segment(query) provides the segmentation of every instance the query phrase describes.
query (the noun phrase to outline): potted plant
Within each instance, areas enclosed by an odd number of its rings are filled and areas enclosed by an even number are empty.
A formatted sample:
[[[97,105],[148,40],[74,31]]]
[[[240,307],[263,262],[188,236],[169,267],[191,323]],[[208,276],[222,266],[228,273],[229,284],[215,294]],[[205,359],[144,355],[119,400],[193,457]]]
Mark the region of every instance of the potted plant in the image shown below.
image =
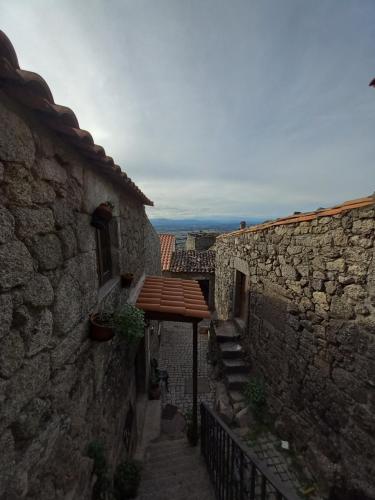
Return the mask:
[[[132,282],[134,277],[133,273],[125,273],[121,275],[121,284],[123,288],[126,288],[130,286]]]
[[[130,304],[126,304],[113,312],[102,310],[89,316],[90,324],[90,336],[93,340],[104,341],[109,340],[116,334],[125,339],[131,344],[135,344],[138,340],[144,336],[144,330],[145,324],[143,311]]]
[[[111,201],[107,201],[100,204],[93,212],[92,217],[91,224],[95,227],[101,229],[111,220],[113,213],[114,205]]]
[[[144,318],[144,312],[133,305],[126,304],[113,314],[113,322],[115,333],[126,339],[131,344],[135,343],[144,336],[145,321]]]
[[[113,317],[111,313],[101,311],[91,315],[89,319],[90,321],[90,336],[93,340],[102,341],[107,341],[113,338],[114,334]]]
[[[108,498],[108,492],[110,488],[110,481],[108,477],[108,468],[106,459],[104,453],[104,447],[102,443],[98,441],[93,441],[88,444],[87,450],[87,456],[92,459],[93,459],[94,463],[93,472],[96,476],[96,480],[93,487],[93,492],[92,496],[93,500],[104,500]]]
[[[137,494],[141,476],[141,466],[137,461],[133,460],[127,460],[127,461],[120,463],[116,468],[114,476],[114,491],[116,499],[121,500],[135,498]]]

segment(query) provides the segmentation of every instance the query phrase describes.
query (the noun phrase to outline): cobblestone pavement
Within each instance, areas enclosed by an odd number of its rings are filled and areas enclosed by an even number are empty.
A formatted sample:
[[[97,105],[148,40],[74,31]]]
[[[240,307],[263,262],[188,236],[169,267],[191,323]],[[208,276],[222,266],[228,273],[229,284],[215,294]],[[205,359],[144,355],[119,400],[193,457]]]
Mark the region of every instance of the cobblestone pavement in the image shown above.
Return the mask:
[[[246,435],[242,436],[239,430],[237,432],[240,436],[252,450],[258,458],[262,460],[272,472],[282,483],[302,499],[315,500],[324,500],[315,489],[313,478],[308,474],[306,470],[299,470],[299,474],[297,474],[295,457],[293,453],[281,449],[281,440],[273,434],[269,432],[263,434],[253,441],[246,439]]]
[[[191,323],[164,322],[162,327],[161,340],[159,355],[159,368],[163,370],[167,370],[169,375],[169,392],[166,392],[165,388],[162,389],[162,405],[171,404],[176,406],[184,413],[192,409],[192,393],[186,389],[187,382],[192,379],[192,346],[193,328]],[[207,363],[208,336],[199,334],[199,330],[204,326],[208,327],[208,321],[201,321],[198,326],[198,378],[207,379],[208,384],[201,384],[210,390],[201,393],[198,386],[198,402],[204,401],[213,407],[215,397],[214,384],[210,379],[211,366]]]

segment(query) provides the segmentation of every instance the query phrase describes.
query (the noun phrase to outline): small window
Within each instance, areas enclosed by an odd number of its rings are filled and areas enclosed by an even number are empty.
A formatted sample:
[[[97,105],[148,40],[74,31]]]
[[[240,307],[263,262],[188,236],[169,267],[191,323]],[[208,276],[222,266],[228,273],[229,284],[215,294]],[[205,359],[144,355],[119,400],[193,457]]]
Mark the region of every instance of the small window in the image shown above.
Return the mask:
[[[107,282],[108,280],[112,278],[112,269],[111,248],[110,233],[109,224],[105,224],[102,228],[96,228],[97,248],[98,274],[99,276],[99,285],[101,286]]]

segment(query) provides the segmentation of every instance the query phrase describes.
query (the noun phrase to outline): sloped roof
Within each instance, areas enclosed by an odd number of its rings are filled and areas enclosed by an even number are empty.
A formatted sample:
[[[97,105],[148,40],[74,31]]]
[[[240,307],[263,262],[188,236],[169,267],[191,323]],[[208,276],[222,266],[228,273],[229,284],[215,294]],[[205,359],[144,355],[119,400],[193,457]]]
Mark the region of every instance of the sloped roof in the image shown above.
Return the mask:
[[[261,224],[254,225],[244,229],[219,235],[217,239],[221,239],[242,234],[261,231],[273,227],[283,225],[294,224],[309,221],[323,217],[328,217],[347,212],[353,209],[367,207],[365,206],[375,205],[375,197],[373,196],[366,197],[347,201],[333,207],[319,209],[315,211],[302,213],[299,212],[292,215]]]
[[[33,72],[20,69],[16,53],[8,37],[0,29],[0,88],[11,98],[19,102],[37,114],[38,118],[43,124],[61,136],[63,140],[69,143],[91,162],[99,166],[104,175],[109,176],[140,200],[143,204],[152,206],[153,204],[119,166],[115,164],[113,159],[107,156],[103,147],[95,144],[90,133],[80,128],[77,117],[71,109],[55,103],[51,92],[45,80],[39,75]]]
[[[198,282],[194,280],[183,280],[175,278],[167,278],[156,276],[151,276],[146,278],[136,303],[136,306],[146,312],[159,313],[167,315],[176,315],[191,318],[210,318],[210,313]]]
[[[214,273],[215,269],[215,252],[210,250],[206,251],[190,250],[181,250],[175,252],[172,257],[170,268],[170,272],[197,273]]]
[[[172,255],[175,249],[175,236],[171,234],[159,234],[160,241],[161,255],[161,263],[162,271],[169,271],[170,267]]]

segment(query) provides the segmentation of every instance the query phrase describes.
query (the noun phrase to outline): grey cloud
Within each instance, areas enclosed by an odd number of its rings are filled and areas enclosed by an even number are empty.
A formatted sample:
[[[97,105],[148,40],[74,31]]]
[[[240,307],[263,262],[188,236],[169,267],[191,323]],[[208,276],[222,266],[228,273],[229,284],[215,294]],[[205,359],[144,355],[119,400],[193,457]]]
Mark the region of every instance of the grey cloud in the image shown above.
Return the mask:
[[[151,212],[162,216],[199,215],[203,210],[212,214],[280,215],[301,209],[309,209],[368,194],[374,190],[373,133],[375,122],[375,93],[366,86],[373,74],[375,3],[369,0],[341,0],[305,2],[298,0],[190,0],[127,0],[91,1],[89,9],[86,1],[14,0],[0,7],[3,28],[14,44],[22,67],[39,72],[49,84],[57,102],[72,107],[81,123],[157,205]]]

